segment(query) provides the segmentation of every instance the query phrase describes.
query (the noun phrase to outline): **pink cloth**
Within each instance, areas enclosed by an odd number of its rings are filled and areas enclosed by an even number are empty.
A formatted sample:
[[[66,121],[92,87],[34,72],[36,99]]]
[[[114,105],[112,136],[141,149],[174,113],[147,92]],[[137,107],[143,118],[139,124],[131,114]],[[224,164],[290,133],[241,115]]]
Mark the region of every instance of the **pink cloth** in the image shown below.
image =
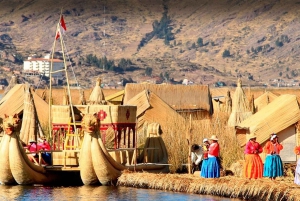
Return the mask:
[[[258,142],[254,142],[254,143],[250,141],[248,141],[245,147],[245,149],[244,153],[247,154],[253,154],[255,150],[259,153],[262,153],[263,149],[262,148]]]
[[[215,143],[210,144],[208,154],[213,156],[218,157],[219,155],[219,145],[216,141]]]
[[[41,150],[51,150],[51,148],[48,142],[47,141],[43,141],[45,142],[38,143],[38,149]]]
[[[30,152],[34,152],[38,151],[36,143],[33,143],[27,146],[27,147]]]

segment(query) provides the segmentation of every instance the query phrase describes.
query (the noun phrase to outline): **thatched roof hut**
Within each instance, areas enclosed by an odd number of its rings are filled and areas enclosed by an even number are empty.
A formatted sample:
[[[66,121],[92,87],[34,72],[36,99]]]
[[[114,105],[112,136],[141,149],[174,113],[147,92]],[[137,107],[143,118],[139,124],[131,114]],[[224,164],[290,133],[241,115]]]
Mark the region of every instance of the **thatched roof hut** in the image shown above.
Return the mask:
[[[150,123],[155,122],[160,124],[163,131],[166,126],[170,120],[174,120],[183,119],[179,114],[164,101],[157,95],[153,92],[147,90],[143,90],[138,94],[131,99],[124,102],[124,105],[132,105],[137,106],[137,111],[138,129],[142,128],[145,122]]]
[[[252,115],[252,113],[249,106],[249,102],[247,97],[244,92],[242,87],[242,83],[241,79],[238,79],[236,90],[233,97],[232,102],[232,111],[229,118],[228,122],[228,126],[234,127]]]
[[[257,141],[263,145],[270,139],[270,134],[275,133],[279,136],[279,141],[283,144],[284,148],[281,152],[281,156],[284,161],[295,161],[296,157],[293,153],[292,149],[296,146],[296,141],[297,131],[295,125],[300,119],[300,113],[299,104],[297,100],[297,96],[293,95],[286,94],[278,97],[255,114],[242,122],[236,126],[236,130],[237,138],[239,143],[243,148],[248,140],[247,138],[248,134],[255,134],[257,137]]]
[[[280,95],[277,95],[269,91],[266,91],[265,93],[258,97],[254,100],[255,110],[256,112],[260,110],[264,107],[270,103]]]
[[[180,114],[187,115],[191,114],[193,117],[193,119],[206,118],[213,114],[213,107],[209,87],[205,85],[165,85],[151,84],[147,83],[137,84],[130,83],[125,85],[125,94],[123,104],[127,104],[128,101],[138,94],[145,90],[149,91],[155,94]]]
[[[23,114],[24,105],[25,93],[25,84],[16,84],[0,101],[0,117],[4,117],[4,114],[11,115],[17,114],[20,116],[24,115]],[[47,124],[48,120],[48,104],[39,96],[33,91],[31,91],[32,96],[39,120],[42,125]]]

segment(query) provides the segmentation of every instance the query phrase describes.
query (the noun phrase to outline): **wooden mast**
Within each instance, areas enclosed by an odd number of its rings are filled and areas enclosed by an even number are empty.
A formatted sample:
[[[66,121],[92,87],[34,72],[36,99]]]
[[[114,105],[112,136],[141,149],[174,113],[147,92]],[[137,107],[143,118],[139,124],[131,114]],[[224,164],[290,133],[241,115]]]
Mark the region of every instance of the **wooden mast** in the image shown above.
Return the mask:
[[[76,133],[76,126],[75,117],[70,90],[68,74],[67,69],[65,54],[64,49],[63,37],[60,30],[60,23],[62,16],[62,10],[61,12],[59,20],[59,21],[57,24],[56,32],[52,50],[51,60],[49,76],[50,80],[50,86],[49,105],[49,129],[50,135],[48,136],[52,137],[52,113],[51,109],[52,103],[52,74],[57,73],[62,71],[66,72],[65,73],[67,84],[67,90],[69,98],[69,104],[71,108],[72,117],[74,126],[74,133]],[[58,38],[56,37],[59,37],[62,51],[63,57],[64,69],[53,71],[53,61],[55,49],[56,41]]]

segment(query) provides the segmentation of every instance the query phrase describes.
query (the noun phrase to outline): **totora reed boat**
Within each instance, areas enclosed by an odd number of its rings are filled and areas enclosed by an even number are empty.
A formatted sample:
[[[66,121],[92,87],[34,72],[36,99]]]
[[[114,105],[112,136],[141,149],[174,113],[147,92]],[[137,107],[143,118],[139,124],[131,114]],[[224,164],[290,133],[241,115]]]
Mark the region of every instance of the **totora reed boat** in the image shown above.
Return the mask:
[[[6,185],[17,184],[23,185],[56,183],[61,184],[67,180],[71,182],[78,182],[88,185],[109,185],[117,180],[124,170],[154,172],[169,172],[167,149],[160,135],[160,125],[156,123],[150,123],[143,134],[137,134],[137,107],[129,105],[106,105],[103,95],[100,86],[100,80],[98,80],[93,92],[99,101],[92,101],[87,105],[73,105],[69,86],[67,68],[64,52],[63,36],[60,30],[65,25],[62,14],[57,25],[55,38],[52,53],[50,73],[49,103],[44,102],[28,84],[17,84],[0,100],[0,112],[7,112],[3,119],[3,134],[0,146],[0,183]],[[52,105],[52,74],[59,72],[65,72],[67,83],[66,105]],[[49,120],[49,133],[47,137],[51,146],[50,150],[37,149],[33,152],[26,149],[26,145],[33,139],[37,141],[46,138],[41,129],[40,119],[47,116]],[[55,49],[55,42],[59,37],[64,59],[64,69],[53,71],[53,56]],[[11,101],[10,96],[20,94],[15,102],[17,110],[10,109]],[[143,135],[144,142],[138,148],[138,135]],[[43,154],[50,156],[50,161],[43,165]],[[49,107],[48,112],[45,105]]]

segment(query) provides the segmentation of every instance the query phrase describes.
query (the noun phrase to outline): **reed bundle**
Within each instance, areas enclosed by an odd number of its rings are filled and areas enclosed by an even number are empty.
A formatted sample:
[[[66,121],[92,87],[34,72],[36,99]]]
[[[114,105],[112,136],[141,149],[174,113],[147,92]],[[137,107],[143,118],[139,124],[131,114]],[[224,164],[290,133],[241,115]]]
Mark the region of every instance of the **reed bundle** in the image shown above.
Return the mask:
[[[246,95],[245,94],[242,87],[242,83],[240,79],[238,81],[236,90],[233,97],[232,107],[232,111],[229,117],[228,124],[228,126],[234,127],[252,115],[252,113],[250,109],[249,102]]]
[[[210,179],[200,178],[199,175],[177,174],[156,174],[143,172],[143,173],[122,172],[124,173],[119,177],[117,185],[122,186],[141,188],[147,188],[161,190],[199,194],[203,194],[234,198],[238,198],[246,200],[256,200],[254,201],[263,200],[261,201],[270,200],[278,200],[295,201],[300,200],[300,187],[293,183],[292,178],[277,178],[275,181],[265,178],[254,180],[250,180],[243,178],[228,176],[217,179]]]
[[[105,97],[101,88],[101,80],[102,79],[98,78],[95,86],[93,89],[89,98],[88,104],[93,105],[99,105],[99,104],[101,105],[105,103]]]

